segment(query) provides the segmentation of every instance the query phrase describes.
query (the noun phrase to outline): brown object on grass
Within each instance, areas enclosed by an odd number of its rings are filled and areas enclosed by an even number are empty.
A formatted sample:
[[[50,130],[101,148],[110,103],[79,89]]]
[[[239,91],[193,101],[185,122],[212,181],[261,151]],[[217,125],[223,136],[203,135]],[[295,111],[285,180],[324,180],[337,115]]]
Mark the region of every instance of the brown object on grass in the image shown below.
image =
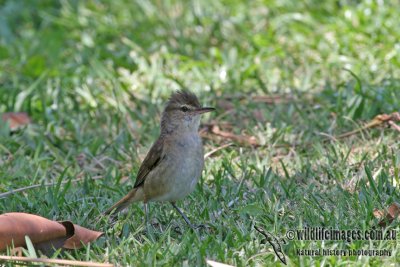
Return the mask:
[[[387,210],[388,211],[384,211],[376,209],[373,212],[373,216],[374,214],[375,218],[380,219],[380,221],[378,224],[379,226],[384,227],[391,223],[397,218],[400,216],[400,204],[399,204],[395,202],[391,204]]]
[[[4,122],[8,122],[11,131],[14,131],[22,127],[31,123],[31,120],[27,113],[23,112],[6,112],[8,113],[3,113],[1,117]]]
[[[54,248],[78,249],[84,245],[99,238],[104,233],[90,230],[75,224],[69,221],[60,222],[48,220],[48,219],[35,215],[26,213],[6,213],[1,215],[0,216],[0,251],[5,249],[10,246],[14,245],[16,247],[25,246],[25,236],[28,236],[36,248],[46,252]]]
[[[386,123],[390,125],[394,128],[396,129],[395,124],[395,122],[400,122],[400,113],[398,112],[393,112],[395,113],[387,114],[382,114],[375,116],[375,118],[365,125],[355,130],[348,132],[347,132],[336,137],[338,139],[344,138],[358,133],[362,131],[367,129],[376,127]]]

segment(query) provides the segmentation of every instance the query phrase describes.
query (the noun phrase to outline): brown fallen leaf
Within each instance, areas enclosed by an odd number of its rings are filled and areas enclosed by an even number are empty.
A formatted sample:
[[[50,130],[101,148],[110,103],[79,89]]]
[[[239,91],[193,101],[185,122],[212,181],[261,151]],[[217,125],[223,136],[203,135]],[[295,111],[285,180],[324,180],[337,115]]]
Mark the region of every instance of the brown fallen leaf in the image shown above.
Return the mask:
[[[380,219],[380,221],[378,224],[379,226],[384,227],[389,224],[393,222],[396,218],[400,217],[400,204],[399,204],[395,202],[391,204],[387,210],[388,211],[384,211],[376,209],[373,212],[373,216],[374,214],[375,218]]]
[[[45,253],[53,250],[53,248],[77,249],[88,243],[97,239],[104,233],[101,232],[93,231],[67,221],[62,222],[52,221],[36,215],[25,213],[7,213],[0,215],[0,251],[5,249],[13,244],[16,247],[25,246],[25,236],[28,236],[37,249]]]
[[[2,114],[2,120],[9,123],[10,130],[13,131],[17,130],[18,129],[31,123],[31,120],[27,113],[23,112],[8,112]]]
[[[72,234],[70,238],[67,239],[63,245],[63,248],[70,249],[77,249],[81,248],[84,244],[88,244],[92,241],[97,240],[104,233],[100,232],[91,230],[75,224],[69,221],[64,221],[59,223],[64,224],[65,228],[69,230],[68,237],[71,233]]]

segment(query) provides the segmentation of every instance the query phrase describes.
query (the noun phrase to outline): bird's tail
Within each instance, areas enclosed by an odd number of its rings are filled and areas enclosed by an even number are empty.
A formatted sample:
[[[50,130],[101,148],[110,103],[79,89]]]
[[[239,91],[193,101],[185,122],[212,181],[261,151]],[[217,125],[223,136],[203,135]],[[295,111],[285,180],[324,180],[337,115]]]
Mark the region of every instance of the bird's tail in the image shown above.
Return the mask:
[[[133,202],[143,200],[143,189],[140,187],[132,189],[127,195],[126,195],[120,200],[114,204],[114,205],[104,212],[104,215],[115,215],[122,211],[126,208]]]

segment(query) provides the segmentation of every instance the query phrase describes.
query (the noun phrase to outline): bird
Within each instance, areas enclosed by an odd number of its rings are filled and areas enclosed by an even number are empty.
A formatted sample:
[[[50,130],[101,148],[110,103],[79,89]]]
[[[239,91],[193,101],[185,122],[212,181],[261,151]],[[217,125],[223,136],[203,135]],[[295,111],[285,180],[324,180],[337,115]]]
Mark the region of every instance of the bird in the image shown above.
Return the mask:
[[[201,115],[208,112],[215,111],[214,107],[202,107],[196,95],[188,90],[182,90],[172,93],[161,115],[160,134],[158,138],[154,143],[139,168],[134,186],[126,195],[107,210],[105,211],[105,215],[115,216],[135,202],[143,201],[146,220],[146,226],[148,221],[148,202],[170,202],[191,228],[194,229],[200,227],[191,223],[187,217],[176,205],[176,201],[183,199],[193,191],[202,173],[204,166],[204,152],[201,138],[199,134],[199,130]]]

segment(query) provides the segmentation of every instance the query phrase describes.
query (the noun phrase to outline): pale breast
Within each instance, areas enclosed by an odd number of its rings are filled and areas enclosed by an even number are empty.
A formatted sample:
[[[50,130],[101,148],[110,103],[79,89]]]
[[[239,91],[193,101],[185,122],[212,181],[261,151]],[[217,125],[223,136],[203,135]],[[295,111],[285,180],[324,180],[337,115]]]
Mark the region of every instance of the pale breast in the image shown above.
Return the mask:
[[[149,186],[158,188],[158,194],[153,196],[148,200],[161,201],[175,201],[180,199],[191,193],[194,189],[202,173],[204,162],[203,148],[200,136],[196,132],[196,134],[182,136],[175,141],[170,142],[164,160],[164,166],[155,173],[153,173],[151,180],[146,182]]]

